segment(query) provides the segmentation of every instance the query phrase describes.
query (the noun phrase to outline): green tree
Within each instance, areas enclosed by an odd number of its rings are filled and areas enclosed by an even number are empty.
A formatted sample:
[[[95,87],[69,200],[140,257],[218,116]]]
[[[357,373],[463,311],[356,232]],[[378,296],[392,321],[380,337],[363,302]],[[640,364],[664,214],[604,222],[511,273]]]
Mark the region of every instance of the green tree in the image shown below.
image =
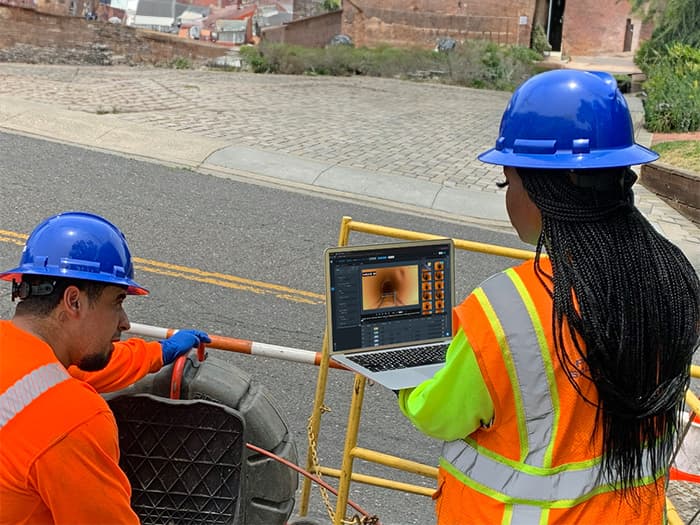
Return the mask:
[[[653,58],[653,55],[664,54],[667,47],[675,43],[685,44],[694,47],[700,47],[700,2],[696,0],[632,0],[633,9],[637,12],[644,12],[654,23],[655,27],[650,40],[644,47],[649,48],[643,50],[642,59]]]
[[[657,18],[665,9],[668,0],[630,0],[631,6],[634,13],[642,14],[646,20]]]
[[[661,59],[668,54],[668,50],[674,43],[684,44],[696,48],[700,47],[700,0],[629,0],[634,13],[642,15],[645,21],[653,22],[654,30],[650,39],[642,44],[635,57],[635,62],[646,73],[649,65]]]
[[[341,0],[323,0],[321,7],[326,12],[330,12],[335,11],[340,9],[341,5]]]
[[[645,116],[645,124],[651,131],[694,131],[700,129],[700,36],[700,0],[631,0],[634,9],[638,12],[643,12],[654,22],[654,30],[649,41],[643,43],[635,55],[635,62],[645,74],[647,79],[643,85],[647,96],[644,100]]]

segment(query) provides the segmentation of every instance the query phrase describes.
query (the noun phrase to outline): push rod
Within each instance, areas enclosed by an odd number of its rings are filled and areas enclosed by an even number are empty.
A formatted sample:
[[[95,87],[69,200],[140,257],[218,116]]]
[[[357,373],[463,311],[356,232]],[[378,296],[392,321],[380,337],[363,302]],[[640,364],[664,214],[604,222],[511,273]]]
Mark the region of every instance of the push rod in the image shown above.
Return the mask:
[[[211,343],[205,344],[209,348],[240,353],[310,364],[317,366],[321,363],[322,353],[270,344],[210,334]],[[177,329],[159,327],[136,323],[131,323],[130,329],[125,333],[129,335],[159,339],[166,339],[178,331]],[[347,370],[345,367],[331,360],[328,365],[333,368]]]

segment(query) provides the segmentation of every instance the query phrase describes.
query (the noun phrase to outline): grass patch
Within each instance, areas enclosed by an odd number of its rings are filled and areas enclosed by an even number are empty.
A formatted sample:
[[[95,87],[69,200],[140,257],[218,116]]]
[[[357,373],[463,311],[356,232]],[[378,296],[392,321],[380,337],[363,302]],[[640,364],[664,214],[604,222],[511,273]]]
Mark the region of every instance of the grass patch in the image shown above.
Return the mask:
[[[681,141],[672,141],[660,143],[653,146],[653,150],[661,155],[660,162],[695,172],[700,174],[700,141],[686,140]]]

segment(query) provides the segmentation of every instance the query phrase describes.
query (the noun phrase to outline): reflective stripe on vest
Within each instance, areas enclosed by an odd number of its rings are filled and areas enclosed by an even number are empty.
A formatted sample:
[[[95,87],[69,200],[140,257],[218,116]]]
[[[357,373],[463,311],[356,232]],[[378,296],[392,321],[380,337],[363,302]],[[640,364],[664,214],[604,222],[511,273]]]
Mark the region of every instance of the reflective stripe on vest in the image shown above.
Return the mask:
[[[38,368],[29,373],[16,382],[5,392],[0,397],[0,430],[20,412],[46,391],[58,384],[70,378],[70,376],[64,367],[57,363],[49,363]]]
[[[465,477],[464,482],[477,491],[502,502],[526,504],[512,506],[511,523],[539,523],[543,509],[537,508],[533,514],[530,504],[545,507],[569,507],[598,493],[615,490],[601,479],[599,461],[595,459],[551,469],[552,450],[559,420],[559,403],[549,350],[541,323],[532,300],[524,284],[516,272],[511,269],[488,280],[474,292],[489,320],[491,327],[501,343],[501,351],[514,392],[521,448],[519,463],[509,460],[491,451],[480,449],[471,439],[446,442],[443,448],[443,458]],[[645,459],[644,480],[652,479],[653,472],[647,455]]]
[[[553,469],[553,472],[539,472],[535,469],[528,471],[522,470],[481,453],[462,439],[445,443],[442,456],[455,468],[481,487],[472,487],[500,501],[518,501],[523,503],[548,504],[552,507],[567,507],[598,493],[614,490],[615,489],[599,477],[601,463],[581,463],[577,469],[576,464],[568,466],[567,470]],[[642,482],[646,483],[653,480],[653,471],[648,451],[645,451],[643,460],[644,468]],[[551,505],[559,501],[562,505]]]
[[[504,336],[502,352],[513,369],[511,373],[511,383],[517,386],[516,395],[520,409],[518,415],[518,423],[521,446],[520,460],[526,464],[538,467],[550,467],[553,442],[553,434],[558,423],[558,412],[555,408],[551,392],[556,392],[552,366],[546,338],[534,305],[525,287],[517,273],[512,269],[485,282],[482,287],[483,293],[479,298],[482,306],[491,307],[495,316],[491,320],[499,323]]]

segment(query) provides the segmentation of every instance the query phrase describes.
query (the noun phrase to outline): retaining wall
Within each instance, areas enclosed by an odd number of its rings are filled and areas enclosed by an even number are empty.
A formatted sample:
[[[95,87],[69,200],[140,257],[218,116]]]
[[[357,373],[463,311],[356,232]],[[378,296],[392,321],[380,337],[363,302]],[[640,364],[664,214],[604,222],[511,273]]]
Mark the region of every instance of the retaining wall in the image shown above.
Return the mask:
[[[650,164],[646,164],[642,166],[640,181],[646,188],[663,198],[669,205],[700,226],[700,174],[665,164],[657,162]]]
[[[197,41],[181,39],[173,35],[142,30],[95,20],[89,21],[82,18],[43,13],[30,9],[0,5],[0,61],[51,64],[137,65],[141,64],[164,65],[181,58],[186,59],[195,65],[209,62],[226,54],[227,48]]]

